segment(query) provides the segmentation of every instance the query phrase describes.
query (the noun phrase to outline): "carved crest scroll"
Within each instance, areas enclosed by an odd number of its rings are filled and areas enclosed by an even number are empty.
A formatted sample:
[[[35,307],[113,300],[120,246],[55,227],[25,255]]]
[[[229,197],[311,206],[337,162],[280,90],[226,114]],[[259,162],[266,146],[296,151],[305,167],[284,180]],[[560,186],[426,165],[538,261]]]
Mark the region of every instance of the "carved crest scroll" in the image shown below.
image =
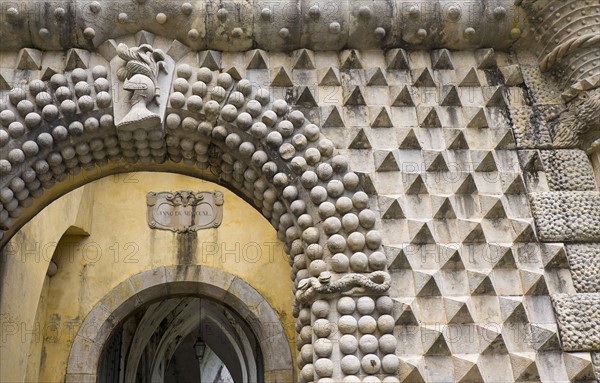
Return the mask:
[[[149,226],[154,229],[170,230],[178,233],[193,232],[203,229],[216,228],[221,224],[223,216],[223,205],[224,201],[222,193],[217,191],[213,192],[209,192],[185,190],[173,192],[149,192],[147,195],[147,218]]]

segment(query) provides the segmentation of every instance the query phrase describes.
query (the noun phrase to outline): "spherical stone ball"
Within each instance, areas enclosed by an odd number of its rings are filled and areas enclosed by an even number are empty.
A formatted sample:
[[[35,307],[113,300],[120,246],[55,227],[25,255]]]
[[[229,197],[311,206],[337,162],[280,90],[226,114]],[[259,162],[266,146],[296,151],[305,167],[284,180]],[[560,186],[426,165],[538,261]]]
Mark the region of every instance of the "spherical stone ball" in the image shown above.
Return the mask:
[[[298,320],[301,324],[306,325],[310,324],[311,320],[311,312],[308,308],[305,308],[301,309],[298,315]]]
[[[368,258],[365,253],[359,252],[355,252],[350,258],[350,266],[354,272],[364,272],[367,270],[368,264]]]
[[[356,337],[354,335],[346,334],[347,335],[342,335],[339,339],[339,347],[341,352],[345,354],[352,354],[356,352],[358,347],[358,341]]]
[[[33,104],[28,100],[21,100],[17,105],[17,109],[18,113],[22,116],[25,116],[30,113],[34,112],[35,108]]]
[[[347,375],[349,376],[345,376],[342,380],[342,383],[360,383],[362,382],[360,378],[358,376],[354,375]]]
[[[318,142],[318,148],[320,152],[323,157],[328,158],[332,156],[334,151],[335,147],[332,141],[328,139],[323,139]]]
[[[324,338],[326,337],[320,337],[322,338],[316,340],[314,343],[314,351],[316,356],[320,358],[327,358],[331,356],[333,349],[333,342],[329,339]]]
[[[174,91],[179,92],[185,94],[189,89],[189,85],[188,81],[184,78],[178,78],[173,81],[173,87]]]
[[[283,143],[279,148],[278,152],[279,152],[281,158],[287,161],[288,161],[293,158],[296,152],[295,153],[295,149],[292,144],[287,143]]]
[[[352,297],[341,297],[338,301],[336,306],[339,313],[345,315],[349,315],[353,313],[356,307],[356,303]]]
[[[256,100],[249,100],[246,104],[246,112],[247,112],[254,118],[259,116],[262,110],[262,106],[261,103]]]
[[[360,369],[360,361],[356,356],[352,355],[346,355],[341,359],[340,366],[343,373],[347,375],[354,374],[358,373]]]
[[[213,78],[213,74],[211,70],[207,67],[203,67],[198,70],[196,79],[205,83],[209,83],[211,82]]]
[[[375,355],[373,354],[368,354],[364,356],[363,357],[361,361],[361,366],[364,372],[368,374],[374,374],[380,371],[381,363],[380,359]]]
[[[243,107],[245,102],[245,98],[243,94],[241,92],[235,91],[230,94],[229,98],[229,102],[238,108],[242,108]]]
[[[369,229],[373,227],[375,223],[376,219],[376,215],[373,211],[369,209],[365,209],[360,212],[358,216],[361,226],[367,229]]]
[[[52,122],[56,120],[59,116],[59,112],[58,107],[52,104],[48,105],[46,105],[42,110],[42,116],[45,121]]]
[[[304,366],[300,372],[303,382],[312,382],[314,379],[314,374],[315,372],[313,364],[309,363]]]
[[[339,318],[338,323],[338,329],[341,333],[346,334],[350,334],[354,333],[357,329],[357,322],[355,318],[353,316],[349,315],[344,315]]]
[[[314,165],[318,163],[321,159],[321,154],[318,149],[314,148],[307,148],[304,154],[304,157],[309,165]]]
[[[299,335],[301,340],[306,343],[310,343],[313,335],[312,328],[313,327],[305,325],[300,331]]]
[[[318,181],[318,176],[312,171],[308,170],[303,173],[301,177],[301,183],[303,187],[307,189],[311,189],[317,185]]]
[[[365,236],[367,249],[368,248],[372,250],[375,250],[381,246],[382,241],[382,237],[380,233],[376,230],[372,230],[368,232],[367,232]]]
[[[181,109],[185,104],[185,96],[180,92],[173,92],[169,98],[170,106],[176,109]]]
[[[324,163],[322,163],[317,166],[317,170],[316,172],[320,180],[325,181],[330,180],[333,175],[333,169],[330,164]]]
[[[325,188],[319,185],[317,185],[311,189],[310,194],[311,201],[315,204],[319,204],[327,199],[327,192]]]
[[[392,333],[394,329],[395,323],[395,322],[392,316],[387,314],[383,314],[385,315],[380,315],[377,321],[378,328],[381,333],[384,334]]]
[[[391,334],[383,334],[379,339],[379,348],[382,353],[387,354],[393,354],[396,352],[397,344],[398,344],[397,340],[395,336]]]
[[[319,377],[331,377],[333,373],[334,364],[333,363],[330,359],[324,358],[320,358],[315,361],[314,365],[315,371]]]
[[[12,149],[8,154],[7,158],[9,162],[13,165],[17,165],[22,163],[25,159],[25,155],[23,151],[20,149]]]
[[[338,180],[332,180],[327,183],[327,191],[329,196],[335,198],[342,196],[344,192],[344,187],[342,182]]]
[[[228,73],[219,73],[217,77],[217,85],[218,85],[226,89],[228,89],[232,86],[233,82],[233,80],[232,76]]]
[[[9,124],[8,129],[8,134],[13,138],[17,138],[22,136],[25,134],[26,130],[24,126],[21,122],[16,121]]]
[[[365,209],[368,205],[369,199],[368,201],[368,196],[365,192],[360,191],[355,193],[352,197],[352,201],[354,205],[354,207],[360,210]]]
[[[328,235],[331,235],[337,233],[341,230],[342,225],[340,221],[337,217],[330,217],[325,220],[323,224],[323,228],[324,232]]]
[[[300,111],[299,110],[295,110],[289,113],[289,120],[295,125],[293,126],[299,127],[303,125],[305,120],[304,118],[304,114]]]
[[[363,250],[365,246],[365,237],[362,233],[358,232],[354,232],[350,234],[349,233],[347,240],[348,247],[352,252]]]
[[[10,173],[12,169],[12,165],[9,161],[4,159],[0,159],[0,175],[6,175]],[[12,194],[11,196],[6,202],[9,202],[11,198],[12,200]],[[5,202],[4,200],[1,200],[1,202]]]
[[[318,318],[324,318],[328,316],[329,315],[330,307],[329,302],[328,302],[324,300],[318,300],[313,303],[311,308],[313,315],[314,315]]]
[[[318,243],[320,236],[320,230],[314,227],[309,227],[311,228],[308,228],[302,232],[302,239],[308,244]]]
[[[376,301],[376,307],[380,314],[389,314],[392,312],[393,308],[393,299],[388,296],[380,296]]]
[[[289,137],[293,135],[294,131],[294,127],[292,123],[290,121],[286,120],[281,120],[277,125],[276,130],[284,137]]]
[[[74,87],[76,97],[81,97],[85,95],[90,95],[91,91],[91,87],[88,83],[84,81],[79,81],[81,82],[76,83]]]
[[[309,124],[304,127],[303,132],[303,133],[310,142],[314,142],[318,140],[320,136],[320,129],[317,125],[313,124]]]
[[[322,259],[324,254],[323,247],[316,243],[314,243],[309,245],[306,249],[306,256],[311,260]]]
[[[352,191],[356,189],[360,183],[360,180],[357,174],[352,172],[351,172],[344,174],[342,181],[346,190]]]
[[[306,363],[312,363],[313,359],[313,345],[311,344],[306,344],[301,347],[300,354],[301,359]]]
[[[331,334],[332,330],[332,324],[329,320],[321,318],[322,319],[317,319],[313,324],[313,331],[316,336],[320,338],[326,338]]]
[[[305,149],[307,145],[307,141],[305,136],[301,134],[297,134],[293,136],[291,141],[292,145],[296,148],[296,150],[300,151]]]
[[[250,128],[249,133],[254,137],[258,139],[265,138],[263,137],[267,136],[268,130],[267,126],[264,123],[260,122],[255,122]],[[279,133],[277,132],[271,132],[274,133]]]
[[[110,88],[110,83],[107,79],[103,78],[99,78],[94,81],[94,89],[95,89],[97,93],[104,91],[104,92],[108,92]]]
[[[370,297],[360,297],[357,302],[357,310],[359,314],[364,315],[372,314],[375,309],[375,301]]]
[[[93,98],[87,95],[83,95],[85,96],[81,96],[78,100],[78,105],[81,111],[86,112],[93,110],[94,106],[95,103]]]
[[[0,128],[0,147],[4,147],[9,141],[10,140],[10,136],[5,130],[1,130]]]
[[[221,112],[221,116],[225,121],[232,122],[237,118],[238,112],[237,108],[233,105],[231,104],[227,104],[222,108]]]
[[[360,331],[364,334],[371,334],[375,332],[377,328],[377,323],[375,319],[371,316],[370,315],[366,315],[361,317],[360,317],[358,321],[358,327]]]
[[[387,264],[387,259],[384,253],[382,252],[377,251],[372,253],[368,256],[368,261],[369,267],[373,270],[377,271],[385,269],[385,268]]]
[[[384,372],[390,374],[394,374],[398,371],[400,364],[399,365],[399,360],[397,356],[393,354],[388,354],[383,357],[381,361],[381,367]]]
[[[365,376],[362,382],[363,383],[381,383],[381,381],[378,377],[373,375],[368,375],[370,376]]]
[[[359,224],[359,218],[353,213],[346,213],[342,218],[342,225],[345,231],[352,232],[354,231],[358,228]]]
[[[400,383],[400,381],[398,377],[394,376],[387,376],[383,378],[382,383]]]
[[[208,87],[205,82],[201,81],[198,81],[193,84],[192,85],[192,94],[200,97],[204,97],[207,95],[208,91]]]
[[[378,340],[375,336],[370,334],[366,334],[366,335],[361,336],[359,340],[359,348],[362,353],[368,354],[372,353],[376,353],[376,352],[378,348]]]
[[[312,276],[317,277],[323,272],[327,270],[327,263],[324,261],[320,259],[311,262],[309,266],[309,271]]]
[[[288,110],[288,105],[286,101],[282,99],[278,99],[273,102],[272,108],[273,106],[273,111],[279,115],[280,116],[284,115]]]
[[[298,175],[302,174],[306,170],[308,166],[305,159],[302,157],[298,156],[293,158],[290,162],[290,168],[294,173]]]
[[[328,240],[327,241],[327,246],[331,253],[338,253],[343,252],[346,248],[347,245],[346,240],[343,236],[338,234],[333,234],[335,235],[330,236]]]
[[[332,202],[325,201],[319,205],[319,216],[323,219],[325,219],[334,215],[336,210],[335,211],[335,206]]]
[[[25,117],[24,121],[27,128],[32,129],[33,129],[40,125],[42,119],[40,115],[38,113],[32,112],[33,113],[28,113]]]
[[[76,83],[82,81],[87,81],[88,78],[86,70],[82,68],[75,68],[71,73],[71,77],[73,82]]]
[[[353,206],[352,203],[351,199],[347,197],[341,197],[337,199],[336,204],[336,209],[340,214],[344,214],[351,211]]]
[[[347,256],[345,254],[341,253],[337,253],[332,256],[332,257],[330,261],[330,265],[333,271],[340,273],[343,273],[348,272],[349,264],[349,260]]]
[[[276,131],[271,131],[273,132],[268,133],[266,140],[268,145],[273,148],[277,148],[282,145],[283,141],[283,138],[280,133]]]
[[[33,141],[29,140],[29,141],[24,142],[22,146],[23,151],[27,157],[32,157],[36,155],[39,151],[39,147],[37,143]]]

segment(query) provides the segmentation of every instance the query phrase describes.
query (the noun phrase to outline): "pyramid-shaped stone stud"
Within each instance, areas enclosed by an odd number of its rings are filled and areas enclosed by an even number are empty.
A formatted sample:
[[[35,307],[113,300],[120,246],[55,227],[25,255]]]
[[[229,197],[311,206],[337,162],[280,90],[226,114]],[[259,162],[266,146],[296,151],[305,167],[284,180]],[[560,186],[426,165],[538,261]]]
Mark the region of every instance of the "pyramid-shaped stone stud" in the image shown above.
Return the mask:
[[[319,86],[340,86],[341,84],[339,69],[334,67],[330,67],[322,70],[319,70],[320,74],[320,79]]]
[[[265,51],[260,49],[255,49],[250,51],[246,52],[245,57],[246,65],[246,69],[256,70],[263,69],[268,69],[268,59]]]
[[[533,221],[512,219],[511,218],[510,223],[512,230],[512,232],[516,234],[513,241],[516,242],[528,242],[535,241],[535,234],[533,228]]]
[[[562,244],[544,244],[542,250],[542,261],[544,268],[558,268],[562,269],[569,268],[569,264],[565,248]]]
[[[494,196],[488,196],[480,195],[480,200],[483,217],[487,219],[493,219],[508,218],[501,198]]]
[[[477,186],[473,177],[470,173],[465,176],[465,178],[460,184],[455,192],[455,194],[468,194],[466,195],[472,194],[478,191]]]
[[[395,151],[383,150],[378,150],[373,153],[375,161],[376,171],[379,172],[400,171],[397,158]]]
[[[372,147],[364,128],[360,128],[357,132],[353,139],[348,147],[350,149],[371,149]]]
[[[504,94],[504,86],[497,86],[495,87],[488,87],[484,89],[484,97],[486,100],[486,107],[506,107],[507,105],[506,100]]]
[[[497,295],[494,287],[490,278],[489,274],[482,272],[467,270],[467,278],[468,276],[470,295]]]
[[[142,45],[143,44],[147,44],[152,45],[154,42],[155,35],[153,33],[143,30],[142,30],[136,33],[136,42],[138,46]]]
[[[445,172],[449,170],[444,155],[443,151],[423,151],[424,164],[427,172]]]
[[[495,150],[512,150],[516,149],[516,144],[513,131],[512,129],[507,129],[504,131],[500,129],[494,129],[493,131],[494,139],[496,143]]]
[[[423,128],[441,128],[442,124],[438,113],[435,107],[419,107],[417,110],[417,114],[419,121],[419,125]]]
[[[469,383],[484,382],[484,380],[477,364],[480,355],[474,354],[457,354],[452,357],[454,369],[454,376],[455,382],[460,383]]]
[[[239,70],[240,68],[236,66],[230,66],[223,69],[224,73],[226,73],[230,75],[234,80],[238,81],[242,79],[243,77],[240,72]]]
[[[311,88],[311,87],[307,86],[303,86],[298,89],[298,96],[296,100],[296,105],[307,107],[314,107],[318,106],[317,101],[316,103],[315,97]]]
[[[59,73],[59,71],[58,69],[47,66],[45,67],[43,67],[41,72],[40,79],[43,81],[49,81],[53,75]],[[0,84],[0,88],[1,90],[1,86]]]
[[[417,137],[415,131],[411,127],[407,129],[398,129],[397,134],[399,144],[398,147],[399,149],[408,150],[420,150],[422,147]]]
[[[446,317],[447,322],[450,324],[467,324],[474,323],[474,321],[470,311],[467,302],[469,297],[444,297],[444,306]]]
[[[274,69],[272,76],[271,85],[281,87],[289,87],[293,85],[290,73],[282,66]]]
[[[415,175],[413,180],[404,183],[405,187],[405,193],[409,195],[420,195],[429,194],[428,188],[423,178],[420,174]],[[407,174],[407,178],[409,178],[408,176]]]
[[[300,49],[293,52],[293,56],[292,58],[293,62],[292,69],[296,70],[299,69],[306,70],[315,69],[314,52],[310,50],[306,49]]]
[[[198,62],[200,67],[205,67],[213,71],[221,70],[221,53],[217,51],[211,50],[206,50],[198,53]]]
[[[462,103],[460,99],[457,87],[454,85],[444,85],[442,88],[442,96],[441,100],[442,100],[440,105],[445,106],[462,106]]]
[[[445,270],[464,270],[465,266],[461,256],[459,248],[454,244],[445,245],[441,243],[438,247],[440,252],[442,265],[441,265],[440,269]]]
[[[76,68],[88,69],[89,57],[90,53],[85,50],[77,48],[73,48],[68,51],[65,66],[65,71],[70,71]]]
[[[454,69],[454,66],[452,60],[450,51],[447,49],[441,49],[437,50],[434,50],[431,52],[432,66],[434,69],[443,70],[450,70]]]
[[[398,198],[386,196],[379,196],[379,205],[380,209],[383,213],[381,218],[385,220],[392,219],[398,219],[405,218],[405,215],[399,202]]]
[[[569,380],[573,382],[580,382],[589,381],[593,382],[597,378],[593,370],[593,366],[590,354],[582,352],[580,353],[562,353],[563,359]]]
[[[407,54],[405,50],[400,48],[392,49],[386,52],[385,58],[388,70],[409,70],[410,68],[409,62]]]
[[[416,297],[422,298],[425,297],[431,297],[435,296],[437,297],[442,295],[437,281],[433,274],[428,273],[419,271],[413,271],[415,285]]]
[[[19,53],[17,60],[16,69],[23,70],[37,70],[41,69],[42,55],[42,51],[36,49],[28,48],[22,48]]]
[[[366,105],[365,98],[364,99],[363,93],[360,86],[355,86],[347,90],[346,96],[344,98],[344,105],[347,106],[361,106]]]
[[[463,130],[459,129],[444,129],[443,131],[446,145],[447,149],[454,150],[464,150],[469,149],[469,145],[464,134]]]
[[[481,341],[486,345],[481,353],[483,355],[507,355],[508,351],[507,347],[501,332],[499,328],[490,326],[490,328],[485,328],[481,333],[482,338]],[[483,327],[478,326],[480,330]]]
[[[477,64],[477,69],[492,69],[497,65],[495,52],[493,48],[487,48],[483,49],[479,49],[475,51],[475,57]]]
[[[525,185],[521,174],[516,173],[513,179],[503,180],[502,181],[504,194],[509,195],[516,195],[526,193]]]
[[[453,219],[457,218],[456,213],[449,198],[447,197],[443,197],[436,200],[435,204],[439,206],[433,215],[434,219]],[[432,196],[432,205],[433,203],[434,196]]]
[[[377,67],[373,68],[369,68],[367,71],[367,85],[370,86],[387,86],[388,84],[386,77],[384,73],[380,67]]]
[[[486,239],[485,234],[481,225],[481,223],[472,221],[465,220],[461,220],[459,224],[460,229],[463,233],[467,233],[462,242],[465,243],[485,243]]]
[[[426,67],[419,70],[413,71],[414,86],[418,87],[436,87],[436,85],[433,74],[430,68]]]
[[[377,195],[378,193],[372,178],[370,174],[362,172],[355,172],[357,175],[359,179],[359,184],[363,186],[362,187],[364,192],[370,195]]]
[[[433,234],[433,230],[427,222],[409,220],[408,223],[409,235],[411,239],[410,242],[414,244],[435,244],[436,242]]]
[[[341,64],[340,69],[344,70],[355,69],[363,69],[364,67],[358,51],[354,49],[346,50],[340,52],[340,60]]]
[[[395,325],[418,325],[418,322],[414,314],[412,307],[412,300],[397,298],[393,298],[394,304],[392,315],[395,321]]]
[[[403,85],[402,87],[394,86],[390,88],[391,100],[391,106],[416,106],[412,96],[412,88],[407,85]]]
[[[11,70],[7,69],[1,69],[0,67],[0,90],[4,91],[8,90],[12,90],[12,85],[14,74],[15,73]]]
[[[541,380],[537,366],[535,362],[536,354],[532,352],[513,352],[509,354],[511,365],[513,372],[513,378],[515,382],[532,382]]]
[[[530,325],[531,336],[532,344],[533,348],[537,351],[552,351],[561,349],[560,343],[558,337],[558,330],[556,324],[536,323]]]
[[[444,333],[431,328],[422,327],[422,336],[424,351],[425,351],[424,356],[449,356],[452,354],[443,334]]]
[[[524,80],[520,65],[509,65],[500,67],[500,71],[504,78],[504,85],[512,87],[522,85],[524,82]]]
[[[388,269],[391,270],[402,270],[400,269],[410,270],[412,269],[403,246],[384,246],[384,250],[388,261]]]
[[[342,115],[338,106],[333,106],[329,112],[323,120],[322,127],[326,128],[337,127],[343,127],[345,126]]]
[[[376,114],[371,123],[371,128],[386,128],[393,127],[393,125],[389,108],[390,107],[382,106]]]
[[[473,67],[471,67],[464,75],[460,81],[459,83],[459,87],[481,87],[482,85],[477,70]]]
[[[525,309],[523,305],[523,301],[522,297],[512,297],[503,296],[499,297],[500,313],[504,322],[513,324],[518,323],[528,323],[529,321]]]
[[[521,283],[523,290],[524,295],[548,295],[549,293],[543,272],[539,272],[523,270],[518,270],[521,277]]]
[[[489,249],[489,259],[492,264],[493,269],[510,269],[514,270],[518,268],[515,261],[513,250],[510,246],[504,246],[496,244],[490,244]]]
[[[475,168],[475,172],[494,172],[498,171],[495,159],[492,151],[478,150],[472,150],[471,155]]]
[[[464,111],[470,115],[466,116],[468,122],[467,123],[466,127],[470,129],[476,129],[489,128],[489,123],[487,115],[484,108],[475,107],[475,108],[464,109],[466,110]]]

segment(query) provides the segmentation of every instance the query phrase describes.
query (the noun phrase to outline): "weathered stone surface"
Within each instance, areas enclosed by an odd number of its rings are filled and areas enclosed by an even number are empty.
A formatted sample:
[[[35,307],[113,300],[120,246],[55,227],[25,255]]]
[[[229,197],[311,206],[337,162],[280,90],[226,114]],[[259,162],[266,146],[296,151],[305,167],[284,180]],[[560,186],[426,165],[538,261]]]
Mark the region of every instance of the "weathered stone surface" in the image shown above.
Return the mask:
[[[557,322],[560,328],[560,333],[562,346],[565,351],[596,351],[600,350],[600,294],[596,293],[583,293],[572,295],[557,295],[552,297],[553,304],[557,314]]]
[[[550,191],[596,191],[596,184],[590,164],[590,162],[584,151],[580,150],[541,150],[540,154]]]
[[[600,237],[600,210],[596,209],[600,202],[600,193],[596,192],[550,192],[546,193],[535,193],[530,196],[533,215],[535,217],[540,237],[543,241],[554,242],[565,241],[569,242],[580,241],[593,241]]]
[[[600,293],[600,244],[596,243],[588,244],[570,244],[566,246],[573,282],[578,293]]]

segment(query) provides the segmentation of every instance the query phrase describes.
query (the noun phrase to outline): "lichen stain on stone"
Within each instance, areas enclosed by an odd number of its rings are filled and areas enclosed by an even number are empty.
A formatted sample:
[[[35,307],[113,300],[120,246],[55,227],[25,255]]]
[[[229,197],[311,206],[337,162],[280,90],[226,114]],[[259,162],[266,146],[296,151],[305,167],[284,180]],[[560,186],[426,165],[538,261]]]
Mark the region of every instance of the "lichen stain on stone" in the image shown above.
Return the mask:
[[[179,233],[176,235],[177,239],[177,252],[176,252],[178,264],[183,265],[188,265],[195,264],[195,256],[197,249],[197,232],[189,232],[187,233]]]

